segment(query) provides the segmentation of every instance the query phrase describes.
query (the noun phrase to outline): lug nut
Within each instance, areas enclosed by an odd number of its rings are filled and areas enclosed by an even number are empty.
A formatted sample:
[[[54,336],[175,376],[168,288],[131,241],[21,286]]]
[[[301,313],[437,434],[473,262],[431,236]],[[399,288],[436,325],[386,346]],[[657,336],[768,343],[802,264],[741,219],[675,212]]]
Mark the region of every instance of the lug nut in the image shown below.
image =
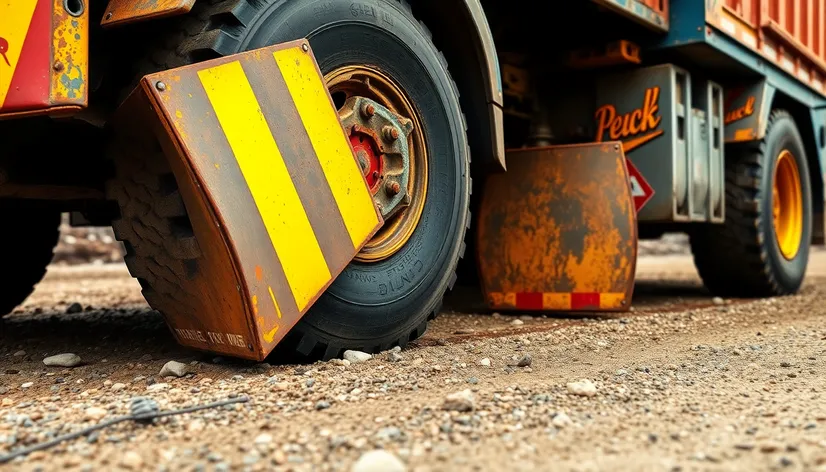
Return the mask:
[[[399,131],[395,127],[389,126],[385,126],[383,129],[383,135],[386,140],[390,141],[394,141],[398,139],[399,137]]]
[[[394,181],[388,181],[386,185],[387,192],[391,195],[395,195],[399,193],[401,189],[400,190],[400,185],[398,182]]]
[[[366,104],[362,109],[362,111],[363,115],[367,118],[371,118],[375,113],[375,107],[371,104]]]

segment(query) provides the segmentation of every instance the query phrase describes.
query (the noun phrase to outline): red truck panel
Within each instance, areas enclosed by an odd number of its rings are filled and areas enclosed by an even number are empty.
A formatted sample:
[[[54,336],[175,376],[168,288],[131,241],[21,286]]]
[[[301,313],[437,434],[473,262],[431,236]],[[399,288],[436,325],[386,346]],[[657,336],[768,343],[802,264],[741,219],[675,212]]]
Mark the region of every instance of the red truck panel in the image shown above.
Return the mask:
[[[826,70],[826,4],[821,0],[727,0],[718,2],[707,2],[707,8],[711,9],[707,14],[708,22],[750,47],[760,52],[765,57],[820,92],[825,94]]]

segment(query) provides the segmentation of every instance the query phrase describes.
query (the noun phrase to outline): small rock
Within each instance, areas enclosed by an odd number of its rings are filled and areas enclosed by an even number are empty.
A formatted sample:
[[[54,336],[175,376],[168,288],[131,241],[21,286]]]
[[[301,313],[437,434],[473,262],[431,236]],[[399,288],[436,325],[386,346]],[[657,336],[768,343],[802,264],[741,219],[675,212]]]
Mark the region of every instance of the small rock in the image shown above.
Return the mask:
[[[65,367],[69,368],[71,367],[75,367],[81,364],[82,360],[79,356],[73,353],[64,353],[44,358],[43,362],[46,366]]]
[[[90,407],[85,410],[84,414],[84,418],[88,421],[98,421],[107,416],[107,412],[105,409],[98,407]]]
[[[466,389],[461,391],[452,393],[446,396],[442,408],[446,410],[463,412],[472,411],[475,406],[475,401],[473,393],[468,389]]]
[[[21,357],[26,355],[26,351],[24,350],[18,350],[12,355],[15,357]]]
[[[522,320],[518,319],[511,321],[510,325],[511,324],[513,326],[519,326],[524,325],[524,322]]]
[[[272,443],[273,439],[272,435],[266,433],[262,433],[255,438],[254,442],[258,445],[267,445],[271,443]]]
[[[475,334],[476,330],[471,328],[463,328],[455,331],[454,330],[454,334],[461,335]]]
[[[597,391],[596,387],[591,381],[586,379],[581,380],[576,382],[571,382],[567,384],[567,388],[569,393],[580,396],[592,397],[596,395]]]
[[[787,361],[784,361],[780,363],[780,366],[783,367],[787,368],[792,366],[792,364],[791,363]]]
[[[718,297],[714,297],[711,302],[715,305],[721,305],[725,304],[725,302],[722,298]]]
[[[387,360],[390,362],[399,362],[403,360],[403,359],[402,355],[397,352],[393,351],[391,351],[387,353]]]
[[[735,444],[734,448],[741,450],[753,450],[755,447],[755,445],[750,443],[738,443],[740,444]]]
[[[173,360],[166,363],[162,368],[159,373],[160,377],[174,376],[175,377],[182,377],[186,375],[189,367],[185,364]]]
[[[146,390],[150,392],[157,392],[165,390],[169,388],[169,384],[165,383],[155,383],[148,386],[147,386]]]
[[[793,465],[793,461],[790,459],[784,456],[780,457],[779,462],[780,466],[784,467],[788,467],[792,465]]]
[[[33,382],[27,382],[20,385],[22,389],[27,389],[33,386]]]
[[[4,399],[0,402],[0,406],[9,407],[14,405],[14,401],[12,399],[8,398],[2,398]]]
[[[122,383],[115,383],[111,386],[110,390],[113,392],[117,392],[122,390],[126,388],[126,385]]]
[[[384,450],[374,450],[363,454],[352,466],[351,472],[406,472],[406,466],[394,455]]]
[[[325,401],[321,400],[323,401],[318,401],[315,406],[315,409],[321,411],[319,410],[324,410],[328,409],[332,405],[327,401]]]
[[[137,452],[131,451],[127,451],[121,458],[120,464],[124,467],[130,470],[136,470],[142,467],[144,462],[141,456]]]
[[[552,420],[552,424],[556,427],[560,429],[573,425],[573,421],[571,419],[567,414],[563,412],[559,412],[554,416]]]
[[[343,355],[343,359],[349,361],[350,364],[355,364],[365,362],[371,359],[372,355],[364,352],[351,350],[346,350]]]
[[[70,305],[66,310],[67,315],[68,314],[74,314],[79,313],[83,311],[83,306],[79,303],[75,302]]]
[[[489,367],[491,364],[491,360],[488,358],[484,358],[479,361],[481,366]]]
[[[777,443],[771,442],[766,442],[768,443],[761,444],[759,450],[764,453],[771,453],[779,451],[781,449],[781,445]]]
[[[530,354],[525,354],[517,361],[516,366],[521,367],[529,367],[532,363],[532,358]]]

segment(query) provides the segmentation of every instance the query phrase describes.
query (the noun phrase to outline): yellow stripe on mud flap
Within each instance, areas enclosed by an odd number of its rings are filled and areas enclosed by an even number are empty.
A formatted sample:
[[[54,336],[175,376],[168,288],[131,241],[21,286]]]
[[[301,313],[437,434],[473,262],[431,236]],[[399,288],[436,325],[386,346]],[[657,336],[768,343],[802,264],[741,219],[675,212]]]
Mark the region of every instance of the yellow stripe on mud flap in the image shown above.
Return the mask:
[[[310,56],[299,48],[290,48],[274,52],[274,57],[283,76],[322,168],[354,246],[359,247],[366,241],[379,222],[371,196],[367,191],[363,176],[352,154],[349,144],[343,133],[337,114],[332,110],[326,88],[319,76],[315,65]]]
[[[11,82],[16,70],[17,65],[22,54],[22,50],[37,3],[35,0],[8,0],[0,4],[0,36],[3,40],[0,44],[0,107],[2,107],[8,93]]]
[[[236,61],[211,68],[198,71],[198,75],[248,186],[284,271],[299,310],[303,310],[332,277],[306,213],[274,138],[262,113],[258,102],[240,63]]]

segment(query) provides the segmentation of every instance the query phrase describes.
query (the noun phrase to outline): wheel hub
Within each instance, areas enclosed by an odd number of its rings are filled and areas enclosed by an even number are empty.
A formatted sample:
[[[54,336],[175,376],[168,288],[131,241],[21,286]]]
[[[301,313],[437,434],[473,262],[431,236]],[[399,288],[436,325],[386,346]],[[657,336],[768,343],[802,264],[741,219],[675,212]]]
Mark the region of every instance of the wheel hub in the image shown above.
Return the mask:
[[[803,230],[803,203],[800,175],[794,156],[787,150],[783,150],[777,159],[774,172],[772,195],[772,217],[775,237],[781,253],[787,260],[793,259],[797,254],[801,245]]]
[[[342,124],[348,133],[361,168],[380,211],[385,220],[390,218],[400,210],[410,204],[411,196],[408,190],[410,175],[410,152],[407,138],[413,130],[413,124],[410,120],[396,114],[377,102],[364,97],[356,96],[348,99],[339,111]]]

